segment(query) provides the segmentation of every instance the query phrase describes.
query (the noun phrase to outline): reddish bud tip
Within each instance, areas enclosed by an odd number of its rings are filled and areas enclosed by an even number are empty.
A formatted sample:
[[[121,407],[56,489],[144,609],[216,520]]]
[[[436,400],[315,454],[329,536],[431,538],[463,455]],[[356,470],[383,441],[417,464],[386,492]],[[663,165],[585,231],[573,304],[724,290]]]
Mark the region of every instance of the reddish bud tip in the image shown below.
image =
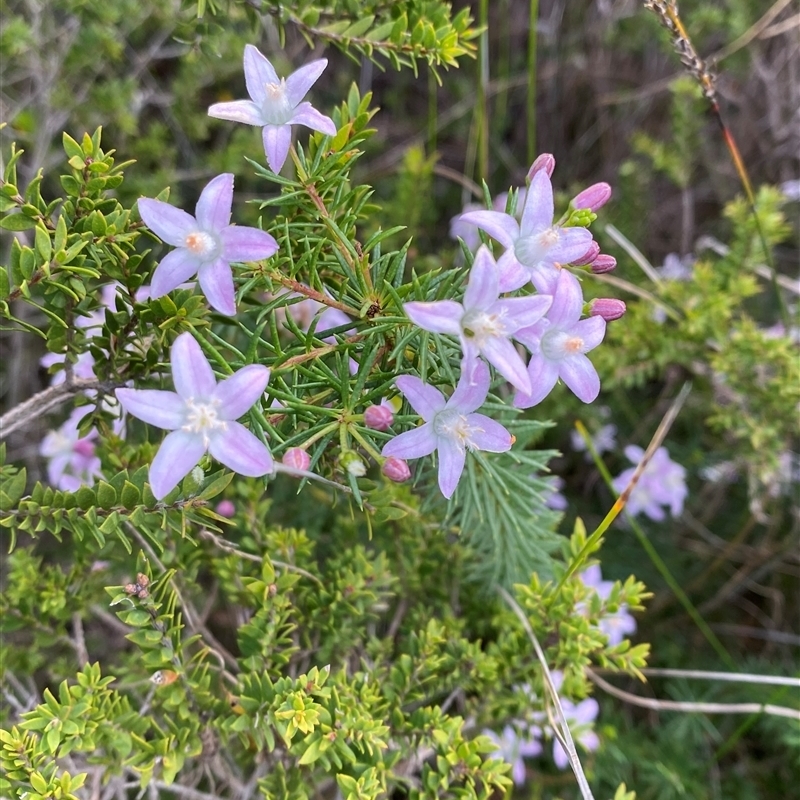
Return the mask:
[[[216,513],[225,518],[232,518],[235,514],[236,509],[234,503],[230,500],[227,499],[220,501],[216,507]]]
[[[409,479],[411,475],[410,468],[405,460],[392,456],[386,459],[381,468],[382,474],[394,482],[401,483]]]
[[[547,173],[548,177],[551,177],[555,168],[555,159],[553,155],[548,153],[543,153],[536,158],[529,170],[527,176],[527,180],[530,181],[536,173],[543,170]]]
[[[284,465],[293,469],[305,471],[309,469],[311,461],[310,457],[306,451],[299,447],[292,447],[283,454],[282,461]]]
[[[394,415],[392,411],[388,406],[382,405],[371,405],[364,411],[364,422],[367,427],[380,431],[386,431],[393,423],[394,419]]]
[[[592,185],[580,192],[572,201],[572,206],[577,209],[587,209],[594,212],[607,203],[611,196],[612,192],[610,185],[604,182],[600,182]]]
[[[607,322],[618,319],[626,313],[626,305],[623,301],[613,298],[598,298],[590,301],[590,316],[600,316]]]
[[[615,269],[617,263],[616,259],[612,256],[604,254],[600,254],[590,263],[591,271],[596,274],[601,274],[609,272]]]
[[[585,254],[578,259],[576,259],[571,263],[576,266],[580,266],[589,264],[595,260],[600,254],[600,247],[596,242],[592,241],[591,245]]]

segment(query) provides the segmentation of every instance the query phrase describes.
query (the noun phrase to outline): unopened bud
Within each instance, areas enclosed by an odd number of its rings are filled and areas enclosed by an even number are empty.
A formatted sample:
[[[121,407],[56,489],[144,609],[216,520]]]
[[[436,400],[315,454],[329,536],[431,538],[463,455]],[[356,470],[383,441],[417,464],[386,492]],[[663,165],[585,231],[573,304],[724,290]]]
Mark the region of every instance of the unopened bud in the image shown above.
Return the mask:
[[[364,422],[367,427],[380,431],[386,431],[393,424],[394,416],[392,409],[385,405],[371,405],[364,411]]]
[[[381,468],[382,474],[394,482],[401,483],[409,479],[411,475],[410,468],[405,460],[392,456],[386,459]]]
[[[598,182],[586,188],[573,198],[571,205],[577,209],[588,209],[595,212],[607,203],[611,196],[612,192],[610,185],[604,182]]]
[[[536,173],[543,170],[547,173],[548,177],[552,176],[555,166],[555,159],[553,155],[548,153],[543,153],[536,158],[529,170],[527,176],[527,180],[530,181]]]
[[[609,272],[615,269],[617,263],[616,259],[612,256],[604,254],[599,254],[590,264],[591,271],[595,274],[601,274]]]
[[[232,518],[235,514],[235,505],[231,500],[225,499],[216,504],[216,513],[221,516],[227,518]]]
[[[589,305],[590,309],[590,316],[600,316],[607,322],[618,319],[626,313],[626,305],[623,301],[613,298],[598,298],[591,301]]]
[[[596,242],[592,241],[591,245],[585,254],[572,262],[573,265],[580,266],[589,264],[595,260],[600,254],[600,247]]]
[[[344,469],[351,475],[355,477],[360,477],[366,474],[366,466],[359,456],[353,451],[349,450],[342,453],[341,459],[341,463]]]
[[[297,470],[306,471],[309,469],[311,461],[310,457],[306,451],[299,447],[292,447],[285,452],[282,458],[282,463],[286,466]]]

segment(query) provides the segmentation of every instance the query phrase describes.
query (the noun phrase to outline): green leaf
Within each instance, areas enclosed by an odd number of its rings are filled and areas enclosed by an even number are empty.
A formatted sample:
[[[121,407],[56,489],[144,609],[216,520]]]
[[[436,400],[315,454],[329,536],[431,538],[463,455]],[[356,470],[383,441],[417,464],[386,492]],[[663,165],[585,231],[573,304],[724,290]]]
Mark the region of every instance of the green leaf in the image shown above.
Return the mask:
[[[108,509],[112,507],[116,502],[117,498],[117,494],[113,486],[103,481],[98,484],[96,491],[97,503],[101,508]]]
[[[65,132],[62,135],[62,144],[65,152],[68,158],[79,157],[83,162],[84,154],[80,144]]]
[[[23,214],[18,213],[4,217],[0,222],[0,228],[12,231],[22,231],[31,229],[36,226],[36,220]]]
[[[27,478],[26,469],[22,468],[9,480],[4,478],[0,484],[0,510],[9,511],[14,508],[24,493]]]
[[[47,231],[43,225],[37,225],[35,232],[35,248],[44,262],[49,262],[52,255],[52,245],[49,233]]]
[[[124,483],[120,496],[121,505],[128,510],[132,510],[139,502],[141,498],[141,493],[139,489],[130,482],[126,480]]]

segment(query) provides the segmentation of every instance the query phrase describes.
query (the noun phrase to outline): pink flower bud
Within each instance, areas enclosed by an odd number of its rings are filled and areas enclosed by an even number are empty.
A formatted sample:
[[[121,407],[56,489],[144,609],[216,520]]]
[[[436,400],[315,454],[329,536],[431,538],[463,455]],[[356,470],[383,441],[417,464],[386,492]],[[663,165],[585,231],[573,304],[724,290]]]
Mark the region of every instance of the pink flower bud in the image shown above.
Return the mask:
[[[299,447],[292,447],[285,452],[282,458],[282,463],[287,466],[293,469],[305,471],[309,469],[311,461],[310,457],[306,451]]]
[[[411,475],[410,469],[406,461],[397,457],[389,456],[382,465],[381,470],[385,476],[394,482],[401,483],[409,479]]]
[[[231,500],[225,499],[220,501],[216,507],[216,513],[225,518],[232,518],[235,514],[235,505]]]
[[[533,163],[530,168],[527,175],[527,180],[530,181],[537,172],[543,170],[547,173],[548,177],[552,176],[555,166],[555,159],[553,155],[548,153],[543,153],[538,156]]]
[[[590,316],[600,316],[607,322],[618,319],[626,313],[626,305],[623,301],[613,298],[598,298],[590,301]]]
[[[602,274],[614,270],[617,264],[616,259],[612,256],[604,254],[600,254],[590,263],[591,271],[596,274]]]
[[[583,256],[571,262],[573,265],[580,266],[589,264],[595,260],[600,254],[600,246],[596,242],[592,241],[591,246]]]
[[[611,196],[612,192],[610,185],[604,182],[600,182],[592,185],[582,191],[573,198],[571,205],[577,209],[587,209],[594,212],[607,203]]]
[[[366,426],[375,430],[382,431],[386,431],[393,424],[394,416],[392,409],[385,405],[371,405],[364,411],[364,421]]]

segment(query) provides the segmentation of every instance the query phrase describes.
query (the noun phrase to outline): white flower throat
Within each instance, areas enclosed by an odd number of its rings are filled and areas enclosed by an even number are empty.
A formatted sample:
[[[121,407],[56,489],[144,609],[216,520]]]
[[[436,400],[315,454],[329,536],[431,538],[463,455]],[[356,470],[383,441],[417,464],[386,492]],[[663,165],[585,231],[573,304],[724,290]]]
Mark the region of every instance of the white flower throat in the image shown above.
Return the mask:
[[[434,416],[433,424],[434,432],[439,436],[450,439],[456,443],[460,449],[473,448],[472,437],[476,428],[470,424],[466,416],[453,409],[444,409]]]
[[[560,236],[557,228],[552,227],[535,234],[518,239],[514,246],[514,254],[522,264],[529,267],[534,267],[544,259],[551,248],[559,242]]]
[[[206,260],[210,260],[214,259],[218,256],[220,248],[217,238],[208,232],[201,230],[190,232],[185,238],[184,245],[194,256]]]
[[[286,94],[286,84],[285,79],[281,79],[279,83],[268,83],[265,85],[266,97],[262,107],[262,113],[263,119],[266,124],[278,125],[284,125],[291,119],[293,108]]]
[[[550,360],[559,360],[572,355],[583,353],[585,350],[583,338],[563,331],[555,330],[549,330],[542,335],[540,347],[543,355]]]
[[[480,349],[487,339],[506,336],[506,330],[502,314],[493,314],[478,310],[470,310],[461,318],[461,326],[466,336],[473,340]]]
[[[227,430],[227,422],[219,417],[218,411],[219,401],[203,402],[195,401],[192,397],[184,401],[186,406],[185,422],[181,429],[186,432],[201,435],[207,448],[209,444],[209,434],[216,430]]]

